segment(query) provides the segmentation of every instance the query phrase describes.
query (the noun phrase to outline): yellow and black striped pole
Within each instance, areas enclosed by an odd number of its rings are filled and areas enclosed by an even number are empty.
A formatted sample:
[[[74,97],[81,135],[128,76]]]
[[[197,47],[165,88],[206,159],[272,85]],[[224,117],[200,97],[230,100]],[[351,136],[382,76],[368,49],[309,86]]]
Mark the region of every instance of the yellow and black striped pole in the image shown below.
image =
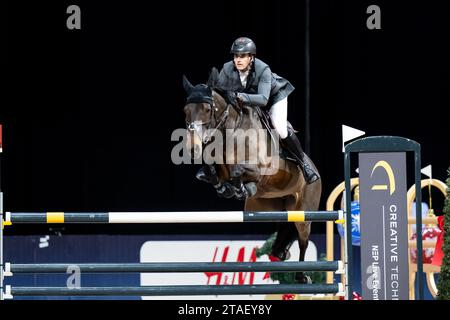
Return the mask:
[[[116,223],[203,223],[258,222],[306,222],[335,221],[339,223],[343,220],[343,211],[337,211],[200,211],[178,212],[7,212],[5,216],[6,223],[12,224],[19,223],[35,224],[46,223],[62,223],[66,224],[77,223],[101,223],[105,224]]]

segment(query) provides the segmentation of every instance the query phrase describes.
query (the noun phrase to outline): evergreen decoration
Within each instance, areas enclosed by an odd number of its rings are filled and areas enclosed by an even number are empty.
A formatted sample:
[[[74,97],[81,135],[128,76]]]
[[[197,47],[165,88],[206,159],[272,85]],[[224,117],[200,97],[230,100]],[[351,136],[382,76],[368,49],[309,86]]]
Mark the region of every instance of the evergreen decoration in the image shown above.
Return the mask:
[[[442,248],[443,252],[443,258],[441,267],[440,276],[438,283],[438,292],[437,299],[442,300],[450,300],[450,167],[447,172],[448,173],[448,177],[446,181],[447,187],[447,196],[446,198],[443,213],[444,211],[444,228],[443,226],[444,234],[444,239]]]
[[[270,278],[274,281],[278,280],[280,284],[292,284],[296,283],[295,278],[295,272],[270,272]],[[256,250],[256,257],[260,257],[264,255],[270,255],[272,247],[277,235],[277,231],[271,235],[263,245],[262,247]],[[326,272],[316,271],[309,271],[303,273],[310,277],[313,283],[326,283]],[[326,255],[321,253],[320,260],[326,260]]]

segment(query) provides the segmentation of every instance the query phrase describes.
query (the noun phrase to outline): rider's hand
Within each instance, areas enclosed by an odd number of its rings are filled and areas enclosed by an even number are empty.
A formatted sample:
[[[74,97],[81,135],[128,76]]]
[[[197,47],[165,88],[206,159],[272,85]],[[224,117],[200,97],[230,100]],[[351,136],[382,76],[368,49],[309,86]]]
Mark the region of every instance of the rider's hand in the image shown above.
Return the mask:
[[[240,104],[250,104],[250,102],[247,94],[243,93],[237,93],[237,100],[238,100]]]
[[[227,97],[228,102],[236,106],[237,106],[239,102],[240,102],[238,98],[238,94],[237,93],[232,91],[228,91],[226,94],[226,99]]]

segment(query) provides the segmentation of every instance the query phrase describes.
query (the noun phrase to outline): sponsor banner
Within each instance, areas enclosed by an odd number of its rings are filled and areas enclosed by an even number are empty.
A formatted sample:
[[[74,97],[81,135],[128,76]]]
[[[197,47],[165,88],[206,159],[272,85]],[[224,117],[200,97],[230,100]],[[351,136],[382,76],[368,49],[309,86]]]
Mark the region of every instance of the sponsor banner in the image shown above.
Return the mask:
[[[265,241],[251,240],[245,241],[149,241],[143,244],[140,252],[141,262],[244,262],[269,261],[268,256],[256,257],[256,249],[262,247]],[[264,284],[278,283],[271,280],[268,272],[205,272],[201,273],[141,273],[141,286],[162,285],[241,285]],[[265,299],[265,295],[219,295],[215,296],[175,296],[163,297],[159,296],[151,297],[143,297],[143,299],[172,299],[179,300],[214,299],[225,300],[238,299]],[[305,258],[308,261],[317,261],[317,249],[314,243],[310,240]],[[290,261],[298,261],[299,253],[298,246],[295,241],[290,250],[291,256]]]
[[[361,264],[362,296],[363,300],[407,300],[409,296],[409,286],[407,216],[406,179],[406,153],[359,153],[360,203],[361,247]]]
[[[226,261],[231,262],[268,261],[268,257],[255,258],[255,249],[262,246],[270,235],[132,235],[36,235],[8,236],[4,238],[4,257],[6,262],[15,263],[127,263],[150,262],[201,262]],[[268,278],[264,279],[266,273],[224,273],[220,274],[190,273],[161,273],[151,274],[129,273],[81,273],[80,283],[82,287],[159,285],[173,285],[192,284],[196,285],[217,284],[269,284],[273,282]],[[12,277],[5,277],[5,284],[13,286],[66,286],[71,274],[61,274],[16,274]],[[306,255],[306,260],[317,260],[318,252],[325,252],[325,235],[312,233]],[[76,300],[95,299],[99,300],[116,299],[141,299],[141,297],[121,296],[75,297],[47,297],[43,296],[29,297],[18,297],[17,300],[41,299]],[[243,296],[201,297],[211,299],[254,299],[258,298],[265,299],[261,296]],[[297,261],[299,252],[298,245],[295,240],[291,248],[291,261]],[[200,297],[182,297],[188,299],[196,299]],[[338,248],[336,247],[335,256],[339,256]],[[160,297],[160,299],[171,299],[171,297]]]

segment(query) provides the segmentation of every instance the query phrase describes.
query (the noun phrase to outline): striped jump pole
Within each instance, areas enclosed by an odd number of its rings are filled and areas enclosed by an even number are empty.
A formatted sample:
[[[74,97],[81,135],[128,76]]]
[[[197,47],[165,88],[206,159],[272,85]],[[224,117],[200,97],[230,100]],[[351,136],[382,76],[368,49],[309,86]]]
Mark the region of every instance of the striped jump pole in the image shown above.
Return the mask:
[[[333,284],[291,284],[269,285],[192,285],[170,286],[119,287],[81,287],[75,288],[59,287],[16,287],[6,286],[5,298],[11,299],[15,296],[162,296],[185,295],[195,296],[196,295],[232,295],[265,294],[311,294],[318,293],[343,295],[343,286],[340,282]]]
[[[313,222],[334,221],[338,223],[343,223],[344,215],[342,210],[336,211],[266,211],[262,212],[258,211],[201,211],[179,212],[37,212],[5,212],[5,224],[18,223],[64,223],[68,224],[75,223],[100,223],[104,224],[121,223],[210,223],[257,222],[304,222],[309,221]]]
[[[184,262],[138,263],[117,263],[91,264],[87,263],[75,264],[15,264],[5,263],[5,273],[11,276],[16,273],[66,273],[69,268],[77,267],[81,272],[92,273],[121,273],[144,272],[150,273],[211,272],[263,272],[267,271],[274,272],[324,271],[333,271],[342,274],[344,273],[344,266],[342,261],[298,261],[296,262],[244,262],[240,263],[228,262],[223,263],[205,262]]]

